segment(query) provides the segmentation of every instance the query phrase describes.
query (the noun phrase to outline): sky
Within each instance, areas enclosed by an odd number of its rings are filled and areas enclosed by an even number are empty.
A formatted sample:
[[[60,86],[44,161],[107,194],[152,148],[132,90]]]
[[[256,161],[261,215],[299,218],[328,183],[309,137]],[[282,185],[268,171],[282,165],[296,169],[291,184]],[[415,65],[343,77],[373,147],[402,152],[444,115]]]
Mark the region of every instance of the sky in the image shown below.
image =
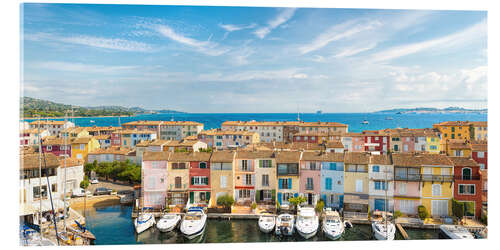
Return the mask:
[[[467,108],[487,108],[487,11],[382,10],[378,9],[294,8],[117,5],[51,4],[21,4],[21,36],[22,50],[21,95],[63,103],[83,106],[114,105],[152,109],[172,109],[186,112],[205,113],[234,113],[315,112],[321,109],[324,113],[367,112],[396,108],[460,106]]]

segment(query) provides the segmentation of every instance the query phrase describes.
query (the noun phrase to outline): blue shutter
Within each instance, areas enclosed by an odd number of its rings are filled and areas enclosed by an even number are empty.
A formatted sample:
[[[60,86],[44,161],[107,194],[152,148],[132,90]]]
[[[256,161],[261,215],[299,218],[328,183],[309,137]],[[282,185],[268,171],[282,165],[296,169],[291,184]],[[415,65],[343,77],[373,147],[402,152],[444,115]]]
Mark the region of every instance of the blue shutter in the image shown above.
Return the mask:
[[[282,193],[280,192],[278,192],[278,201],[281,205],[282,203]]]
[[[330,163],[330,170],[336,170],[336,163]]]
[[[322,194],[321,196],[323,201],[324,201],[325,205],[326,203],[327,205],[326,194]]]
[[[288,189],[292,189],[292,179],[290,178],[288,178]]]
[[[282,181],[284,180],[280,179],[279,180],[279,189],[283,189]]]
[[[344,200],[344,195],[340,195],[339,198],[340,208],[343,208]]]

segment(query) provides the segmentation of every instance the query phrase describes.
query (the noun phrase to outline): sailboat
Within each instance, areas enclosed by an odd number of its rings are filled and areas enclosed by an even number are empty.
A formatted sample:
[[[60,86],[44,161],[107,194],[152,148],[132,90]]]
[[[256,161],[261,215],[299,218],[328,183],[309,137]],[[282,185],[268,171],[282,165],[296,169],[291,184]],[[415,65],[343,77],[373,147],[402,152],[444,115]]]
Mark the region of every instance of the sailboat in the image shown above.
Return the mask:
[[[377,211],[373,212],[372,219],[372,223],[371,225],[374,236],[377,240],[394,240],[396,228],[392,220],[393,217],[391,213],[387,212],[387,188],[388,190],[387,181],[387,170],[385,170],[385,187],[384,185],[385,192],[385,196],[384,211]]]

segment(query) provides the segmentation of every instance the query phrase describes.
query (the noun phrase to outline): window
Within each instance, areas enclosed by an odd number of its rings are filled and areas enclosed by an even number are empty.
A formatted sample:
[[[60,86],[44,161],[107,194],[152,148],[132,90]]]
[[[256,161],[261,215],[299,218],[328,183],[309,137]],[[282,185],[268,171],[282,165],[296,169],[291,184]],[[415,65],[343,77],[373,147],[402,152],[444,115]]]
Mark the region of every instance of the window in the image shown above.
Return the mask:
[[[374,189],[377,190],[386,190],[386,183],[382,181],[375,181],[374,184]]]
[[[361,180],[356,180],[356,192],[360,193],[363,192],[363,181]]]
[[[432,150],[437,150],[437,146],[433,145],[431,145],[430,148]]]
[[[226,188],[227,186],[227,176],[220,176],[220,187],[222,188]]]
[[[57,192],[57,184],[52,184],[51,187],[51,192]]]
[[[380,167],[377,165],[376,165],[372,167],[372,172],[380,172]]]
[[[348,171],[346,172],[356,172],[356,165],[348,165]]]
[[[181,188],[182,184],[182,177],[175,177],[175,188]]]
[[[480,158],[484,158],[484,152],[477,152],[477,157]]]
[[[317,168],[317,163],[315,162],[309,162],[309,170],[316,170]]]
[[[239,198],[250,198],[250,190],[246,189],[240,189],[239,192]]]
[[[248,185],[252,185],[252,175],[250,174],[246,174],[245,177],[245,184]]]
[[[263,168],[271,168],[272,166],[272,161],[270,160],[260,160],[260,166]]]
[[[265,200],[271,200],[272,198],[272,191],[270,190],[262,190],[262,199]]]
[[[313,190],[314,188],[313,182],[313,178],[307,178],[306,189],[309,190]]]
[[[289,200],[289,199],[293,197],[293,194],[291,193],[283,193],[283,196],[282,201],[286,203],[287,204]]]
[[[407,193],[407,184],[405,183],[399,183],[399,193],[402,195],[406,195]]]
[[[289,185],[291,184],[288,179],[280,179],[280,184],[281,182],[280,189],[289,189]]]
[[[202,169],[206,169],[207,167],[207,163],[205,162],[200,162],[199,164],[199,168]]]
[[[85,150],[85,144],[80,144],[80,150]]]
[[[441,184],[432,184],[432,196],[441,196]]]
[[[326,178],[325,181],[325,189],[328,190],[332,190],[332,178]]]
[[[160,165],[158,161],[153,161],[152,164],[152,168],[155,169],[160,169]]]
[[[459,194],[468,195],[474,195],[475,193],[475,185],[473,184],[459,184]]]
[[[208,177],[202,176],[194,176],[196,177],[191,177],[191,185],[206,185],[210,184],[208,182]]]
[[[248,171],[248,161],[246,160],[242,160],[241,170],[244,171]]]
[[[330,164],[329,162],[329,170],[336,170],[336,163],[331,162]]]
[[[478,165],[480,166],[480,170],[485,170],[485,164],[481,163]]]
[[[205,201],[206,199],[206,193],[205,192],[201,192],[200,191],[199,196],[200,201]]]
[[[415,212],[415,210],[414,201],[410,200],[399,200],[400,206],[400,210],[402,213],[409,214],[414,214]]]
[[[52,146],[50,145],[49,144],[46,148],[47,151],[52,151]]]
[[[269,175],[265,174],[267,175],[262,175],[262,186],[269,186]]]

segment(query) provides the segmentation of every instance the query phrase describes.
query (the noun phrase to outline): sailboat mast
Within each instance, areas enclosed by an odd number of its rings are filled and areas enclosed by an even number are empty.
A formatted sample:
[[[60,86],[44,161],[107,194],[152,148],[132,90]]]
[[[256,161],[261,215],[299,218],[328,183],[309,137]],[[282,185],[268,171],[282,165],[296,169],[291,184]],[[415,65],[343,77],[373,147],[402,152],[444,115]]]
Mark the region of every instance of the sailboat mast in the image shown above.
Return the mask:
[[[385,170],[385,181],[384,179],[385,185],[384,187],[385,191],[385,205],[384,207],[386,216],[385,221],[386,241],[388,239],[388,235],[387,218],[387,212],[388,208],[387,193],[388,186],[387,185],[387,175],[388,169],[387,171],[387,166],[384,166]]]
[[[40,199],[39,206],[40,204],[39,211],[39,219],[40,239],[40,243],[43,237],[42,228],[42,185],[41,168],[41,164],[42,148],[41,144],[40,121],[41,118],[39,114],[38,119],[38,139],[39,145],[38,149],[39,153],[39,201]]]
[[[65,129],[64,148],[64,175],[63,194],[63,219],[64,231],[68,230],[67,229],[66,222],[66,192],[67,172],[67,141],[69,136],[68,129],[66,125],[67,119],[67,110],[65,113],[64,125],[63,125]]]

